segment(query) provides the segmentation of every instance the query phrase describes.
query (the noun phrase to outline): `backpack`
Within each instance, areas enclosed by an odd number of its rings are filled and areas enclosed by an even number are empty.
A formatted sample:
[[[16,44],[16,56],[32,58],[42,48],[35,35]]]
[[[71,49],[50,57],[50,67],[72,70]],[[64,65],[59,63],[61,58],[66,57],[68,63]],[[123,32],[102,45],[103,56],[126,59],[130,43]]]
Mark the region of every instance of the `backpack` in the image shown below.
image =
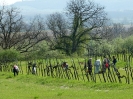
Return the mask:
[[[108,68],[109,66],[108,60],[106,59],[104,60],[105,64],[105,67]]]
[[[109,66],[109,65],[106,61],[105,67],[108,68]]]

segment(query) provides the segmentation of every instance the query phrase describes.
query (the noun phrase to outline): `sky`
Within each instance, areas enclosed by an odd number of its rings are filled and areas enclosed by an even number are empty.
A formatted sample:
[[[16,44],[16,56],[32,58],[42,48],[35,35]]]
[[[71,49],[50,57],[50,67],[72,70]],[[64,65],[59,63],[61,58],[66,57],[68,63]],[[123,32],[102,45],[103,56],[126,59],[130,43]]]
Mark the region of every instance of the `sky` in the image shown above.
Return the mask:
[[[50,14],[56,12],[60,12],[64,11],[64,8],[65,10],[67,4],[70,0],[0,0],[0,5],[3,5],[4,2],[4,5],[10,5],[15,3],[15,6],[19,8],[20,8],[22,15],[24,15],[26,17],[30,17],[34,15],[45,15]],[[101,7],[105,7],[105,13],[106,11],[109,17],[110,18],[116,21],[127,20],[128,18],[129,22],[133,22],[133,0],[90,0],[97,4],[103,6]],[[33,2],[31,3],[30,1],[36,1],[33,7]],[[28,1],[24,3],[25,2],[21,3],[23,2],[21,1]]]
[[[121,11],[124,10],[133,10],[133,0],[91,0],[105,7],[105,10],[109,10],[107,11],[114,10],[112,11],[117,10]],[[4,2],[4,5],[8,5],[7,4],[9,5],[19,1],[23,1],[21,0],[0,0],[0,4],[1,6]],[[64,4],[65,3],[69,1],[70,0],[54,0],[52,1],[56,3],[56,1],[63,1],[64,3],[63,2],[63,6]],[[29,0],[22,0],[25,1],[31,1]],[[46,1],[48,0],[43,0]],[[39,3],[39,0],[38,1]]]
[[[25,18],[30,18],[35,15],[46,15],[57,12],[61,12],[65,10],[67,4],[70,0],[0,0],[0,5],[10,5],[15,3],[15,6],[19,8],[20,8],[20,10],[22,14]],[[128,23],[133,23],[133,0],[90,0],[97,4],[103,6],[101,7],[105,7],[104,11],[107,12],[109,18],[113,20],[115,22],[122,22],[126,20],[127,20]],[[34,3],[29,2],[31,1],[35,1],[39,3],[36,4],[35,2],[33,7],[32,3],[33,4]],[[22,1],[28,1],[26,2],[22,4]],[[43,1],[43,3],[41,2]]]
[[[0,0],[0,4],[1,6],[4,2],[5,5],[9,5],[19,1],[23,1],[21,0]]]

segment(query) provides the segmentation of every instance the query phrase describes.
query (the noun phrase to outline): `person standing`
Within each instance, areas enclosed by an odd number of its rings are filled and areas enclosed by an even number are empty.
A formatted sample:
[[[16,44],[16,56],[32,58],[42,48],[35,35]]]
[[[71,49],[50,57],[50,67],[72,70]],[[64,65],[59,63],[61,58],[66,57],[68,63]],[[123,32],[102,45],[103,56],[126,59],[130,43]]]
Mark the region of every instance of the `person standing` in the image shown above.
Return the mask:
[[[102,67],[102,73],[106,72],[106,69],[110,70],[109,69],[109,62],[108,57],[107,59],[105,55],[103,60]]]
[[[113,57],[113,65],[116,65],[117,60],[116,59],[114,55]]]
[[[114,59],[112,60],[113,64],[114,70],[116,70],[116,65],[117,61],[115,57],[116,56],[111,57]]]
[[[88,72],[91,76],[92,72],[92,58],[90,58],[87,63],[88,65]]]
[[[99,73],[99,70],[101,63],[100,59],[97,59],[95,62],[94,67],[95,65],[95,73]]]
[[[36,74],[36,64],[35,62],[32,66],[32,74]]]

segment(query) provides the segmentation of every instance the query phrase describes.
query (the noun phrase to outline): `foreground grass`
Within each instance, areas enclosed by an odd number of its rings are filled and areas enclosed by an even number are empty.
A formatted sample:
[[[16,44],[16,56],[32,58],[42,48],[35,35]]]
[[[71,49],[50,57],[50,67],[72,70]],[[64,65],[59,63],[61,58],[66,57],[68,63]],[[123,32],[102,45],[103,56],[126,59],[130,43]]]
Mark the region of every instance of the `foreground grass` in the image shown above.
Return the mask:
[[[21,74],[15,77],[14,77],[12,73],[10,73],[0,72],[0,99],[133,99],[133,93],[132,95],[133,89],[133,84],[128,84],[110,83],[102,83],[86,82],[71,80],[62,79],[46,77],[42,77],[31,75],[21,75]]]

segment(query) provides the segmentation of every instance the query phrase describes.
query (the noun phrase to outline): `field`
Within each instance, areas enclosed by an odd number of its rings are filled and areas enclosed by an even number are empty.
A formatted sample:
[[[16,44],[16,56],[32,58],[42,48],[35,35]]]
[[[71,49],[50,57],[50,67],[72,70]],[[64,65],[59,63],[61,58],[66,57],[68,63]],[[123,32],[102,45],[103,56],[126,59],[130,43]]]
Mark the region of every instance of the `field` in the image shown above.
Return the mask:
[[[118,77],[116,75],[116,81],[112,81],[115,77],[112,75],[111,81],[107,75],[105,75],[106,81],[106,83],[103,79],[103,75],[101,74],[96,74],[95,77],[96,80],[91,80],[89,75],[89,82],[88,80],[85,74],[84,73],[85,81],[83,80],[83,76],[81,72],[81,68],[83,68],[83,67],[82,63],[80,69],[80,64],[78,64],[78,60],[76,59],[74,64],[73,61],[67,60],[69,64],[73,65],[75,64],[77,69],[76,71],[78,72],[79,80],[74,77],[73,78],[70,74],[71,79],[68,79],[67,76],[62,76],[62,78],[57,76],[55,71],[53,72],[54,77],[46,75],[46,74],[42,76],[42,71],[40,68],[44,69],[43,65],[50,65],[49,63],[47,64],[47,62],[39,67],[37,67],[38,71],[38,75],[32,75],[31,73],[27,74],[26,62],[23,62],[19,63],[19,68],[20,66],[21,71],[18,76],[14,77],[13,73],[8,71],[4,71],[0,72],[0,99],[133,99],[133,95],[132,93],[133,91],[132,76],[130,75],[131,71],[129,70],[126,71],[123,69],[126,63],[122,62],[124,61],[118,61],[117,66],[121,75],[125,75],[128,79],[128,75],[129,77],[130,85],[126,82],[125,78],[121,78],[122,82],[123,83],[119,83]],[[75,75],[77,74],[74,74],[75,69],[71,68],[73,74]],[[53,66],[57,63],[51,62],[52,67]],[[80,59],[81,63],[85,60]],[[112,74],[113,73],[113,69],[111,69]],[[101,78],[101,82],[100,80],[99,78]]]
[[[14,77],[12,73],[2,72],[0,72],[0,99],[132,99],[133,97],[133,93],[132,95],[133,89],[133,84],[107,83],[102,83],[86,82],[74,80],[61,79],[48,77],[40,77],[33,75],[29,75],[19,74],[18,76]]]

